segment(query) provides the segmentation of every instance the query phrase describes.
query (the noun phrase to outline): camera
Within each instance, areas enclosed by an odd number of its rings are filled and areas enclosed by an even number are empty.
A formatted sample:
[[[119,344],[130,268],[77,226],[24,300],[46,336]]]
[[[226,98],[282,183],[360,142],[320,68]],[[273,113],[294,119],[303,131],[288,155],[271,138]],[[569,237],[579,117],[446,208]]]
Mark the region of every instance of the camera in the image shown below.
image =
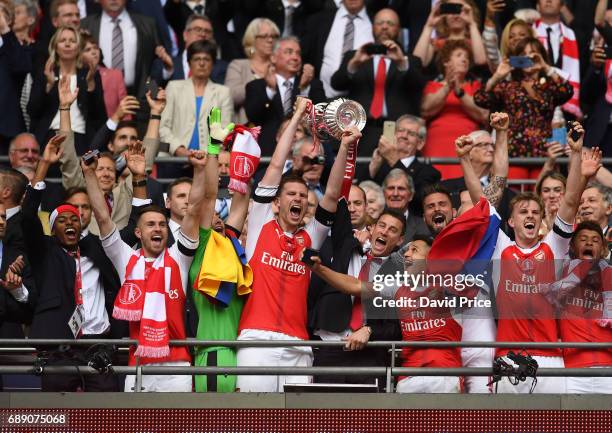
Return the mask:
[[[525,381],[527,377],[535,378],[537,373],[538,365],[537,361],[533,359],[530,355],[523,355],[519,354],[509,351],[507,357],[514,362],[517,366],[515,376],[519,381]]]

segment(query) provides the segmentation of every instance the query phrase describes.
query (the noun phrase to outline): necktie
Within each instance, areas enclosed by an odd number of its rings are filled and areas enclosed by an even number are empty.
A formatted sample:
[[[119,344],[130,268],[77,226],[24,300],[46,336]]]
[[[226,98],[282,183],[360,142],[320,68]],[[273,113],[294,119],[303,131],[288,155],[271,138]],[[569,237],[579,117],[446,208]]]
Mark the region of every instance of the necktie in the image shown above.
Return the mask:
[[[289,115],[292,110],[292,94],[293,84],[290,80],[286,80],[283,84],[284,89],[283,94],[282,102],[284,113],[285,115]]]
[[[112,35],[112,62],[111,64],[112,68],[124,71],[124,59],[123,42],[123,38],[122,31],[120,25],[120,19],[113,19],[113,23],[114,25]]]
[[[352,331],[356,331],[362,327],[364,323],[363,310],[362,306],[361,297],[355,296],[353,302],[353,306],[349,326]],[[360,281],[369,282],[369,278],[372,262],[380,263],[381,259],[373,258],[368,255],[368,257],[360,270],[358,278]]]
[[[556,64],[554,57],[554,51],[552,45],[551,36],[552,30],[551,26],[546,28],[547,36],[547,49],[549,56],[549,62],[552,66]]]
[[[77,251],[67,251],[70,256],[76,260],[76,267],[74,287],[75,303],[76,306],[83,305],[82,288],[82,276],[80,260],[80,248],[77,247]],[[79,333],[79,336],[82,335],[82,329]]]
[[[110,194],[106,194],[104,195],[109,215],[112,215],[112,207],[113,203]]]
[[[384,57],[380,57],[375,78],[374,89],[374,93],[370,109],[370,114],[373,119],[377,119],[381,117],[383,112],[383,106],[385,89],[386,71],[386,65]]]
[[[343,45],[342,52],[343,56],[347,51],[353,50],[354,38],[354,33],[355,29],[354,24],[354,20],[358,17],[354,15],[347,15],[347,20],[344,33],[343,40]]]
[[[286,7],[285,14],[285,22],[282,36],[285,37],[294,35],[293,34],[293,21],[295,10],[295,6],[290,5]]]

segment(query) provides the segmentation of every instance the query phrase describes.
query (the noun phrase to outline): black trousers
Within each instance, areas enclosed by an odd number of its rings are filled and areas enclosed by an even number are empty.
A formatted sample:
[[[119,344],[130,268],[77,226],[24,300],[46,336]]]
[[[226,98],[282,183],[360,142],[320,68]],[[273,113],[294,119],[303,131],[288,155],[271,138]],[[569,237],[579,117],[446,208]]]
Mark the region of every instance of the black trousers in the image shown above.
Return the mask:
[[[365,348],[359,351],[345,351],[340,347],[315,347],[313,350],[313,366],[328,367],[370,367],[381,366],[380,356],[378,350]],[[313,380],[316,383],[358,384],[374,384],[378,378],[379,389],[383,388],[385,384],[385,376],[348,375],[340,374],[336,375],[314,376]]]

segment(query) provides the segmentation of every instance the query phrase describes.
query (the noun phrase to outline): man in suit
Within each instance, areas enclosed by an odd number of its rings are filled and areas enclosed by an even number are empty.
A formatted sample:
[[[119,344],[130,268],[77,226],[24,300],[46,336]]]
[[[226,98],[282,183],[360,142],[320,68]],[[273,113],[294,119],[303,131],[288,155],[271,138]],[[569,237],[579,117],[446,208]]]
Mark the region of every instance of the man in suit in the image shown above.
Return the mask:
[[[41,290],[31,329],[31,338],[89,339],[104,338],[120,338],[125,336],[126,326],[119,326],[111,320],[113,302],[120,286],[118,276],[102,249],[99,238],[83,228],[91,217],[91,209],[87,195],[81,190],[74,190],[67,201],[75,204],[60,205],[50,216],[51,237],[45,236],[37,212],[45,186],[45,179],[49,166],[59,161],[61,140],[52,140],[47,146],[39,163],[33,182],[34,186],[27,189],[23,205],[23,228],[27,255],[31,261],[35,276]],[[42,391],[118,391],[117,377],[113,375],[82,376],[75,374],[71,376],[44,375],[42,379]],[[46,353],[39,352],[39,356],[47,357],[47,365],[70,365],[86,363],[88,352],[82,348],[69,348],[69,350],[50,350]],[[131,166],[134,170],[144,172],[144,154],[130,159]],[[80,313],[83,318],[81,324],[74,324],[71,318]],[[146,195],[144,185],[135,188],[141,197]]]
[[[185,29],[182,34],[184,48],[177,55],[173,57],[173,69],[170,75],[170,80],[182,80],[190,76],[190,67],[187,58],[187,49],[194,41],[209,41],[214,42],[212,21],[208,17],[201,15],[194,14],[189,16],[185,25]],[[210,79],[217,84],[224,84],[226,71],[228,64],[224,59],[217,58],[214,63]],[[167,78],[168,71],[164,70],[164,78]]]
[[[331,77],[338,69],[346,52],[353,50],[373,41],[371,20],[367,13],[364,0],[342,0],[337,10],[325,10],[312,16],[307,22],[306,29],[316,29],[316,31],[309,31],[304,40],[304,57],[307,62],[314,65],[317,76],[323,83],[326,97],[333,98],[344,94],[334,89],[331,84]]]
[[[421,93],[426,81],[421,71],[421,64],[419,58],[404,55],[398,41],[400,28],[398,15],[392,9],[383,9],[376,14],[373,23],[373,35],[376,44],[385,50],[385,54],[369,55],[368,50],[372,45],[368,43],[361,46],[355,51],[349,51],[344,55],[342,63],[331,79],[331,84],[334,89],[348,92],[348,97],[362,104],[368,114],[368,119],[359,148],[359,155],[371,155],[382,132],[383,121],[390,119],[395,119],[404,114],[411,114],[415,115],[419,113]]]
[[[226,61],[230,61],[235,58],[243,56],[242,46],[239,41],[249,21],[241,6],[235,1],[205,0],[167,0],[164,6],[164,10],[167,21],[177,35],[182,35],[187,26],[187,21],[191,15],[204,16],[210,19],[214,32],[211,36],[221,49],[221,58]],[[238,38],[228,31],[227,26],[229,20],[233,20]],[[179,52],[187,48],[182,41],[178,40]]]
[[[410,210],[419,215],[422,215],[421,199],[421,192],[425,186],[439,181],[441,177],[440,172],[429,164],[420,162],[415,155],[424,147],[427,132],[424,119],[407,114],[399,117],[395,124],[395,133],[393,143],[381,134],[377,147],[374,151],[371,161],[368,167],[368,173],[362,178],[370,178],[380,185],[393,167],[402,169],[413,179],[415,188],[415,199],[411,201]]]
[[[294,102],[297,96],[304,96],[309,98],[314,105],[325,100],[322,83],[314,77],[313,66],[308,64],[302,65],[301,48],[298,40],[294,37],[280,38],[275,47],[271,59],[272,67],[264,78],[253,80],[247,84],[246,89],[245,109],[248,119],[252,122],[262,127],[259,143],[263,156],[270,156],[274,150],[276,133],[284,118],[292,114]]]
[[[97,41],[107,63],[107,66],[122,70],[124,74],[124,79],[129,95],[145,95],[145,84],[156,58],[155,50],[157,46],[161,45],[155,22],[152,18],[129,12],[125,8],[126,0],[99,0],[102,8],[102,13],[86,17],[81,23],[81,27],[88,30]]]
[[[490,134],[484,130],[479,130],[473,132],[468,135],[472,139],[475,144],[469,153],[470,160],[476,174],[480,179],[481,184],[483,188],[489,185],[492,167],[494,160],[494,152],[496,147]],[[459,178],[448,179],[441,182],[441,185],[449,191],[451,195],[452,205],[457,210],[461,203],[460,195],[462,191],[467,190],[464,177]],[[515,192],[507,188],[505,188],[499,205],[497,209],[502,219],[502,226],[505,226],[507,220],[510,216],[510,200],[515,196]]]
[[[9,159],[10,167],[25,174],[28,179],[34,175],[40,156],[40,147],[34,135],[29,133],[21,133],[12,140],[9,147]],[[43,198],[41,206],[41,211],[50,212],[58,206],[63,198],[64,194],[64,190],[60,184],[49,184],[47,191]]]
[[[3,243],[20,252],[24,251],[23,239],[23,235],[21,227],[21,203],[28,181],[25,175],[11,168],[0,168],[0,202],[3,203],[6,215],[6,228]]]
[[[3,113],[0,117],[0,152],[6,155],[10,140],[21,132],[25,131],[25,125],[22,113],[20,109],[20,91],[27,73],[31,71],[32,67],[31,50],[29,46],[22,46],[15,35],[11,30],[11,14],[6,4],[0,4],[0,82],[4,84],[0,85],[0,104],[3,108]]]
[[[416,234],[426,236],[430,235],[429,231],[422,218],[410,211],[409,206],[415,195],[415,190],[413,181],[411,176],[407,174],[405,170],[394,168],[388,174],[385,178],[382,184],[385,200],[386,208],[393,209],[404,215],[406,220],[405,229],[403,240],[404,244],[410,242]]]

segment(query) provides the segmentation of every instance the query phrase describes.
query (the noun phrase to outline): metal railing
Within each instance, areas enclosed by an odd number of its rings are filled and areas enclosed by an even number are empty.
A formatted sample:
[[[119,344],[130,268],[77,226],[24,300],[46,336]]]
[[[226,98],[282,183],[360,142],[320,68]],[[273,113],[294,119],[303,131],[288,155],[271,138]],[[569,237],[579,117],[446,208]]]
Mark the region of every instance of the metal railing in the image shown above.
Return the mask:
[[[136,374],[135,392],[141,391],[142,375],[298,375],[313,376],[344,375],[357,376],[364,375],[386,377],[386,392],[393,392],[392,381],[395,376],[492,376],[494,367],[429,368],[395,367],[395,356],[399,350],[406,347],[415,348],[499,348],[527,350],[536,348],[543,349],[563,349],[568,348],[591,349],[612,349],[612,342],[510,342],[472,341],[468,342],[438,341],[374,341],[367,344],[367,348],[385,348],[390,350],[391,356],[390,366],[354,367],[349,368],[343,367],[235,367],[163,366],[138,365],[132,366],[113,366],[113,373],[118,374]],[[60,339],[0,339],[0,354],[31,353],[37,351],[36,347],[112,345],[123,348],[138,343],[134,339],[92,339],[82,340]],[[276,341],[260,340],[206,340],[189,339],[169,341],[170,346],[208,347],[219,346],[239,348],[244,347],[282,347],[286,346],[315,347],[342,347],[346,343],[337,341],[280,340]],[[542,368],[537,371],[538,377],[612,377],[612,366],[599,368]],[[34,366],[25,365],[0,365],[0,374],[75,374],[75,366],[45,366],[37,372]],[[78,366],[78,373],[84,375],[101,374],[92,367]]]

